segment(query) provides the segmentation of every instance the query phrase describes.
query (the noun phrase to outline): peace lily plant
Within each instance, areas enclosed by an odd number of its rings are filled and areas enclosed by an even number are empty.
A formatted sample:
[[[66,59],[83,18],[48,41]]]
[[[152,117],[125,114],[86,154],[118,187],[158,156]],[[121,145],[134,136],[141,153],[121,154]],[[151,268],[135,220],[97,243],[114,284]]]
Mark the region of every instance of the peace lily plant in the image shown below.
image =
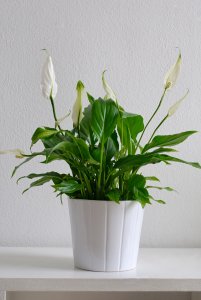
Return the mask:
[[[17,180],[24,178],[35,179],[25,191],[32,187],[39,186],[51,181],[52,186],[58,196],[66,195],[71,198],[78,199],[110,200],[118,203],[124,200],[132,200],[140,202],[143,207],[153,201],[165,203],[162,199],[154,199],[150,192],[153,188],[173,191],[171,187],[162,187],[149,182],[159,182],[158,178],[154,176],[147,177],[142,174],[142,167],[160,163],[170,164],[175,162],[187,164],[197,168],[201,168],[200,164],[193,162],[187,162],[173,155],[176,151],[173,147],[183,142],[197,131],[187,131],[169,135],[158,135],[157,132],[164,122],[173,116],[185,98],[188,92],[169,109],[146,142],[142,145],[142,139],[149,125],[159,110],[167,94],[175,85],[180,71],[181,61],[181,54],[179,53],[176,63],[170,69],[165,77],[162,95],[157,107],[147,122],[144,123],[143,116],[125,111],[105,78],[105,70],[102,75],[102,82],[106,97],[96,99],[85,91],[85,85],[79,80],[76,87],[77,96],[72,111],[73,126],[69,129],[64,129],[61,123],[69,114],[58,120],[55,107],[55,100],[57,93],[57,86],[52,59],[48,54],[42,70],[41,88],[43,96],[49,100],[52,107],[55,127],[38,127],[32,137],[31,149],[36,143],[41,142],[43,146],[42,151],[26,154],[20,149],[4,151],[0,153],[10,152],[15,154],[17,158],[26,158],[23,162],[14,169],[12,176],[20,166],[38,156],[44,156],[42,164],[48,164],[56,160],[62,160],[70,166],[71,173],[63,174],[53,171],[40,174],[32,173]],[[82,100],[86,93],[89,103],[83,110]]]

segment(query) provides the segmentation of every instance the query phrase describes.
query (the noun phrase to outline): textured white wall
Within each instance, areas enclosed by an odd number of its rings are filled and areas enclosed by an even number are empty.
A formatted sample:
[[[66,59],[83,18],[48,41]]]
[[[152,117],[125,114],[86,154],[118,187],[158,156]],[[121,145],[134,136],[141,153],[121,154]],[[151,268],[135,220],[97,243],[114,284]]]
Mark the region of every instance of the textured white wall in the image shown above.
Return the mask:
[[[192,129],[201,130],[201,1],[197,0],[144,0],[140,1],[134,0],[42,0],[27,1],[23,0],[0,0],[0,38],[1,42],[0,53],[0,87],[1,91],[0,106],[0,149],[21,148],[28,151],[32,134],[36,127],[43,125],[52,126],[53,122],[50,105],[41,95],[39,84],[41,66],[45,58],[40,49],[48,48],[53,57],[59,89],[56,105],[60,117],[71,108],[75,97],[75,86],[78,79],[82,80],[90,93],[96,96],[104,96],[101,84],[101,72],[106,68],[108,69],[107,78],[122,104],[130,111],[143,114],[147,120],[161,96],[164,73],[174,61],[178,53],[176,47],[181,47],[183,59],[182,72],[177,86],[168,94],[162,110],[155,123],[159,121],[171,104],[186,92],[186,88],[190,88],[190,94],[178,113],[166,123],[160,133],[177,132]],[[22,196],[21,191],[27,186],[28,182],[21,183],[17,186],[14,179],[10,180],[10,176],[13,166],[20,162],[10,156],[0,156],[0,245],[42,245],[63,246],[71,243],[67,203],[62,206],[49,187],[35,188]],[[162,184],[173,186],[180,192],[168,194],[166,191],[159,195],[167,200],[167,206],[153,205],[146,209],[142,235],[142,246],[179,246],[197,247],[201,246],[201,186],[201,170],[179,165],[166,167],[162,165],[145,169],[145,173],[160,176]],[[201,161],[201,135],[197,134],[179,148],[184,158],[188,160]],[[17,175],[21,175],[44,170],[38,162],[23,166]],[[47,170],[65,170],[66,166],[62,162],[43,167]]]

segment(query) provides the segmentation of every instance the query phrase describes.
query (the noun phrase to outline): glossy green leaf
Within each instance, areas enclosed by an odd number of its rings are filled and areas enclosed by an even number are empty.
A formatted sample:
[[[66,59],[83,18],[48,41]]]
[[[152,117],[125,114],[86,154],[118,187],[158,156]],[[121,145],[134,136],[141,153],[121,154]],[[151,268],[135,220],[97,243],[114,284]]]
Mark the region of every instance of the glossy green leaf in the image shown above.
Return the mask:
[[[109,199],[109,200],[114,201],[118,203],[120,203],[121,194],[119,190],[117,189],[112,189],[114,190],[110,190],[106,195]]]
[[[163,154],[160,155],[159,153],[157,156],[156,154],[156,158],[157,158],[162,161],[165,162],[176,162],[185,164],[193,166],[193,167],[201,169],[201,165],[199,163],[195,162],[191,162],[185,161],[181,159],[167,155]]]
[[[145,177],[146,179],[146,181],[155,181],[160,182],[160,181],[157,177],[153,176],[149,176]]]
[[[104,144],[105,143],[107,138],[111,135],[115,128],[117,124],[118,110],[116,105],[114,101],[110,100],[105,101],[105,100],[99,98],[99,99],[94,102],[92,108],[92,113],[91,126],[96,136],[100,142]]]
[[[160,147],[162,148],[159,148],[151,152],[147,152],[147,154],[150,153],[158,153],[173,152],[179,152],[175,149],[171,148]]]
[[[143,118],[141,115],[134,114],[126,112],[122,112],[118,120],[118,129],[119,135],[123,144],[126,145],[128,145],[128,140],[130,136],[134,141],[135,141],[138,134],[143,131],[144,127]]]
[[[116,132],[114,131],[111,136],[107,139],[107,141],[105,145],[105,151],[106,159],[107,161],[112,159],[118,151],[119,149],[118,137]]]
[[[33,158],[37,156],[41,156],[46,155],[46,150],[39,152],[35,152],[28,156],[27,157],[24,161],[15,167],[12,173],[11,177],[13,177],[18,169],[19,168],[24,164],[28,162],[33,159]]]
[[[91,144],[94,144],[94,136],[91,127],[91,119],[92,109],[92,105],[90,105],[85,108],[83,113],[83,117],[80,123],[80,136],[86,140],[89,140]]]
[[[145,177],[141,175],[137,174],[134,174],[129,178],[128,183],[128,187],[130,190],[134,188],[132,187],[137,187],[138,189],[143,188],[145,187],[146,181]]]
[[[129,155],[125,157],[121,158],[115,163],[114,168],[120,169],[124,171],[124,172],[127,171],[131,170],[134,168],[138,168],[144,166],[148,164],[153,164],[161,162],[161,159],[156,155],[158,154],[146,154],[142,155],[138,154],[140,155]]]
[[[48,177],[45,176],[35,181],[30,184],[29,188],[25,189],[23,192],[23,194],[29,190],[29,189],[33,187],[40,186],[50,181],[51,179],[52,178]]]
[[[143,152],[144,152],[152,148],[159,147],[173,146],[181,143],[187,139],[190,136],[195,133],[197,132],[195,131],[185,131],[187,132],[182,132],[177,134],[169,135],[167,135],[155,136],[151,142],[144,147]]]
[[[57,152],[60,151],[62,154],[69,153],[79,157],[80,155],[80,153],[78,147],[73,143],[68,141],[65,141],[58,143],[55,147],[54,146],[49,154],[49,157],[53,152]],[[48,160],[48,157],[47,158]]]
[[[54,185],[52,186],[56,189],[55,190],[65,194],[72,194],[77,191],[81,190],[82,187],[83,186],[76,181],[74,180],[67,180],[69,181],[64,181],[59,184]]]
[[[176,190],[170,187],[166,187],[154,186],[148,186],[145,188],[152,189],[164,190],[169,191],[174,191]]]
[[[153,164],[163,162],[167,164],[170,164],[170,162],[177,162],[187,164],[192,166],[196,168],[201,168],[200,164],[196,162],[188,162],[181,159],[164,154],[152,153],[147,154],[137,155],[129,155],[125,157],[120,159],[115,163],[114,168],[120,169],[125,172],[126,171],[132,170],[133,168],[137,169],[141,167],[149,164]]]
[[[32,145],[34,145],[37,141],[42,139],[47,138],[58,133],[58,131],[56,129],[52,128],[42,127],[38,127],[40,128],[37,128],[32,137]]]
[[[131,154],[135,152],[135,147],[137,135],[144,129],[143,119],[142,116],[121,111],[121,112],[118,117],[117,124],[118,132],[122,145],[127,148],[128,154]]]
[[[91,104],[93,104],[95,100],[95,98],[87,92],[87,96],[88,100],[90,103]]]
[[[50,178],[50,180],[53,179],[51,180],[62,181],[62,177],[63,178],[68,175],[63,174],[60,174],[56,172],[51,171],[53,172],[39,173],[41,174],[32,173],[26,176],[24,176],[20,177],[17,181],[17,184],[21,179],[28,178],[26,179],[31,179],[39,177],[43,177]]]

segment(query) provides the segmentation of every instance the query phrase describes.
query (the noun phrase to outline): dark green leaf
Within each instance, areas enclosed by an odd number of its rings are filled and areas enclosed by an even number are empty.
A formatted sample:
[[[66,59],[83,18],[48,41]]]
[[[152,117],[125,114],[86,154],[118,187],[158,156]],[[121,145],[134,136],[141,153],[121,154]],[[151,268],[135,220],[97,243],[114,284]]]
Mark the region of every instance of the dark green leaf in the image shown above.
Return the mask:
[[[176,191],[174,189],[170,187],[166,187],[152,186],[148,186],[145,188],[152,189],[164,190],[171,191]]]
[[[106,100],[98,99],[93,104],[92,109],[92,113],[91,126],[97,138],[98,138],[100,142],[104,144],[105,143],[107,138],[111,135],[115,128],[117,123],[118,110],[116,105],[114,101],[110,100]]]
[[[67,180],[69,181],[64,181],[59,184],[53,185],[53,187],[54,187],[56,191],[60,191],[62,193],[68,194],[72,194],[77,191],[81,190],[82,187],[83,186],[76,181],[74,180]]]
[[[144,188],[146,183],[146,180],[144,176],[137,174],[135,174],[131,176],[128,181],[128,187],[131,191],[133,188],[134,187],[135,187],[139,189],[142,188]]]
[[[138,155],[129,155],[126,157],[119,159],[114,166],[116,168],[120,169],[125,172],[126,171],[132,170],[134,168],[138,169],[139,168],[148,164],[153,164],[163,162],[167,164],[168,164],[172,161],[174,162],[178,162],[190,165],[196,168],[201,168],[200,164],[196,162],[188,162],[175,157],[170,156],[165,154],[149,153],[146,154]]]
[[[188,162],[178,158],[163,154],[160,155],[159,153],[155,158],[161,161],[166,162],[170,162],[170,161],[182,163],[193,166],[193,167],[201,169],[201,165],[199,163],[195,162]]]
[[[119,200],[120,202],[121,195],[120,191],[117,189],[112,189],[114,190],[110,190],[106,195],[109,199],[110,200],[114,201],[118,203],[120,203]]]
[[[118,152],[119,148],[117,133],[114,131],[111,136],[107,139],[107,141],[105,145],[105,150],[106,160],[111,160],[114,155]]]
[[[52,179],[49,177],[45,177],[45,176],[35,181],[30,184],[29,188],[28,188],[23,191],[23,194],[31,188],[33,187],[40,186],[50,181]]]
[[[93,134],[91,126],[91,121],[92,105],[89,105],[89,106],[85,108],[83,113],[84,117],[82,119],[80,123],[80,136],[86,140],[90,140],[88,141],[93,145],[95,142],[94,134]]]
[[[177,134],[169,135],[167,135],[155,136],[151,142],[151,143],[145,145],[143,152],[144,152],[152,148],[158,147],[173,146],[181,143],[187,139],[190,136],[195,133],[197,132],[195,131],[185,131],[187,132],[182,132]]]
[[[160,181],[157,177],[153,176],[147,176],[149,177],[145,177],[147,181],[155,181],[160,182]]]
[[[13,177],[15,174],[18,168],[19,168],[24,164],[28,162],[33,159],[33,158],[37,156],[41,156],[46,155],[46,151],[41,151],[43,152],[37,152],[33,153],[21,163],[17,166],[15,167],[12,173],[11,177]]]
[[[143,131],[144,127],[143,118],[141,115],[138,115],[126,112],[122,112],[118,119],[118,130],[121,141],[123,144],[124,145],[128,147],[129,141],[130,137],[131,138],[135,141],[138,134]]]
[[[155,199],[153,200],[161,204],[165,204],[167,203],[163,200],[159,200]]]
[[[58,133],[58,131],[56,129],[52,128],[42,127],[38,127],[40,128],[37,128],[32,137],[32,145],[36,143],[38,140],[50,137],[51,136]]]
[[[141,154],[137,155],[129,155],[125,157],[121,158],[115,163],[114,168],[120,169],[124,171],[124,172],[127,171],[131,170],[134,168],[138,168],[144,166],[148,164],[152,164],[161,162],[161,160],[158,156],[157,158],[157,154],[152,155],[150,154],[139,155]]]
[[[59,179],[61,182],[62,178],[63,177],[67,176],[64,174],[60,174],[56,172],[48,172],[46,173],[37,174],[33,173],[29,174],[30,175],[20,177],[17,181],[17,183],[22,179],[26,178],[31,179],[39,177],[44,177],[52,179]]]
[[[90,104],[93,104],[95,100],[95,98],[87,92],[88,102],[89,100]]]
[[[147,154],[150,153],[158,153],[173,152],[179,152],[175,149],[171,148],[166,148],[160,147],[162,148],[159,148],[151,152],[147,152]]]

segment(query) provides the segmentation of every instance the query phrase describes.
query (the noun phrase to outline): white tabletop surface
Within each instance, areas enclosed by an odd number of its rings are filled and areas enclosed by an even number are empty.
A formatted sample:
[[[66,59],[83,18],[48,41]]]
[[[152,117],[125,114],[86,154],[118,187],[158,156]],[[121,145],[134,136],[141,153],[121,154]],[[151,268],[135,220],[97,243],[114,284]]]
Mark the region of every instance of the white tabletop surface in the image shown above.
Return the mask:
[[[131,271],[119,272],[92,272],[83,270],[75,269],[73,264],[72,249],[66,248],[20,248],[2,247],[0,250],[0,290],[15,291],[106,291],[201,291],[201,249],[165,249],[151,248],[140,249],[137,268]]]

